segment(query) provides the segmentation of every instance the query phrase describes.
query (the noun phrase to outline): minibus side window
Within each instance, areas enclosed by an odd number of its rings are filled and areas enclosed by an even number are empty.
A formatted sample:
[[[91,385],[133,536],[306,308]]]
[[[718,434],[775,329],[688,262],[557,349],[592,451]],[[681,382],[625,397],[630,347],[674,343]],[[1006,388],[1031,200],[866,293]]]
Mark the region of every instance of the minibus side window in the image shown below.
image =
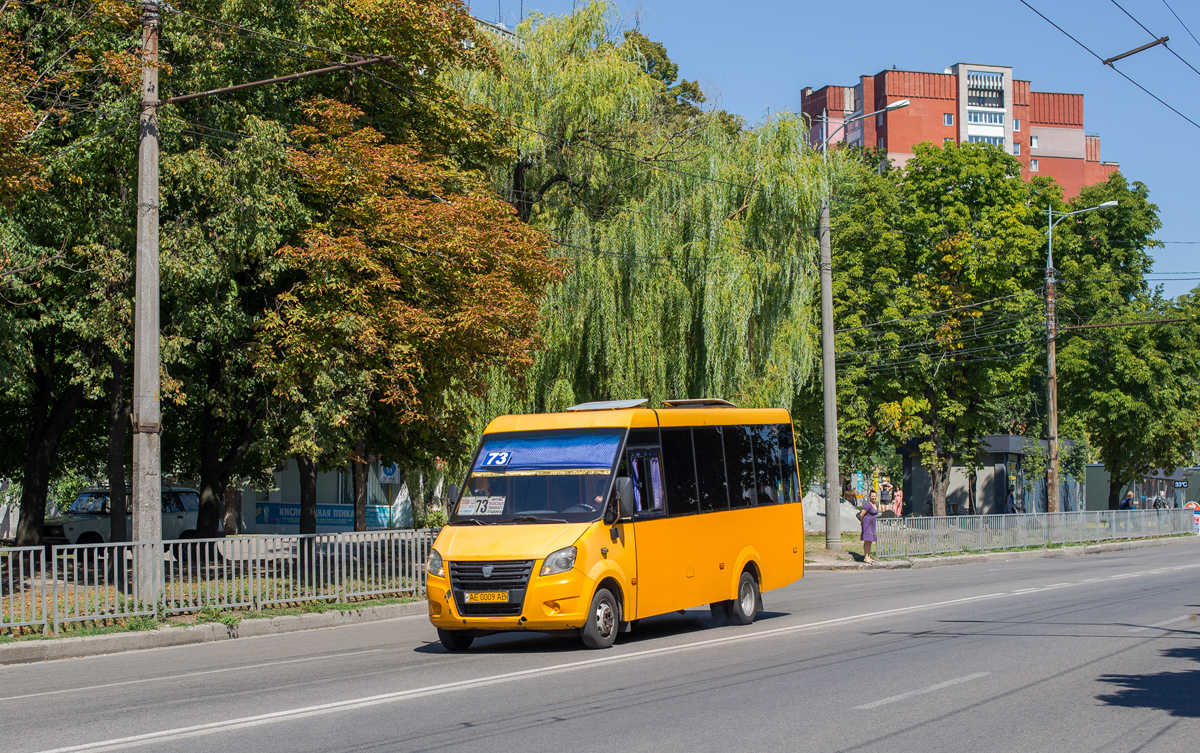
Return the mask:
[[[728,493],[722,436],[722,427],[699,427],[693,429],[693,437],[698,484],[700,512],[708,512],[728,510]]]
[[[780,467],[782,476],[783,494],[784,498],[780,501],[787,503],[795,503],[800,499],[793,434],[792,424],[784,424],[779,426]]]
[[[754,452],[757,498],[758,505],[776,504],[780,501],[780,483],[778,430],[777,426],[757,426],[752,429],[752,437]]]
[[[629,453],[629,461],[630,475],[634,488],[636,512],[640,515],[659,515],[663,514],[661,468],[657,449],[653,450],[634,450]]]
[[[734,509],[755,506],[755,480],[753,454],[750,438],[750,427],[742,426],[725,426],[723,432],[726,466],[728,477],[730,506]]]
[[[668,514],[674,516],[693,514],[698,511],[694,460],[691,430],[686,428],[680,429],[665,429],[661,430],[662,442],[662,452],[666,490],[666,498]]]

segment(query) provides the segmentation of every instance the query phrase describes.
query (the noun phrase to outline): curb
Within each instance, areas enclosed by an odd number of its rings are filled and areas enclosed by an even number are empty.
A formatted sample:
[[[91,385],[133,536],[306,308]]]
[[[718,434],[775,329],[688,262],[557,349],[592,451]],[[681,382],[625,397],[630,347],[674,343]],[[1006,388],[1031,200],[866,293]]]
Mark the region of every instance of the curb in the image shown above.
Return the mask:
[[[909,560],[894,560],[880,561],[874,565],[867,565],[859,562],[831,563],[805,562],[805,570],[824,571],[857,571],[919,569],[984,562],[998,562],[1029,559],[1077,557],[1111,552],[1132,550],[1195,542],[1197,537],[1185,535],[1165,538],[1133,541],[1125,541],[1050,549],[1011,551],[958,555],[939,555]]]
[[[39,640],[28,640],[0,645],[0,665],[15,664],[102,655],[137,650],[171,647],[241,638],[274,635],[299,631],[373,622],[428,613],[427,601],[377,606],[344,611],[332,610],[326,612],[258,619],[247,619],[231,627],[216,622],[184,627],[162,627],[150,631]]]

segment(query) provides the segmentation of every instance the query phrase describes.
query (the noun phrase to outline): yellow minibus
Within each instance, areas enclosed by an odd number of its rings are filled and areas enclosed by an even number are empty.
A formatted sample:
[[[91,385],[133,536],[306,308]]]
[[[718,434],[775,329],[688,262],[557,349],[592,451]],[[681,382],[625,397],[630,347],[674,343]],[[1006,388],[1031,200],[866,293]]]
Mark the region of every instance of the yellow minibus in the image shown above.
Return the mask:
[[[588,648],[608,648],[635,620],[709,604],[716,621],[749,624],[761,609],[761,592],[786,586],[803,576],[804,529],[792,425],[786,409],[740,409],[721,399],[666,400],[660,409],[647,408],[643,399],[579,404],[562,413],[500,416],[488,425],[475,452],[463,488],[429,556],[427,588],[430,619],[448,651],[467,650],[475,637],[502,631],[577,631]]]

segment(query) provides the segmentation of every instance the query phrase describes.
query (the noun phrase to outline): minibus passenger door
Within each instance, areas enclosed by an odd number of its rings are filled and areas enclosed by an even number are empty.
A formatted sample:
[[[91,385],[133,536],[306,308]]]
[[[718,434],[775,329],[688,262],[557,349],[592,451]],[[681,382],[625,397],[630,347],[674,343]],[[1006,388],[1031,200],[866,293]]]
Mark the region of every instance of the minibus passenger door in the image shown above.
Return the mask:
[[[622,589],[626,592],[624,621],[629,622],[636,618],[637,610],[637,566],[632,513],[635,508],[635,497],[633,484],[628,476],[620,475],[616,479],[604,516],[604,522],[609,528],[610,543],[605,547],[605,558],[616,566],[622,577]]]

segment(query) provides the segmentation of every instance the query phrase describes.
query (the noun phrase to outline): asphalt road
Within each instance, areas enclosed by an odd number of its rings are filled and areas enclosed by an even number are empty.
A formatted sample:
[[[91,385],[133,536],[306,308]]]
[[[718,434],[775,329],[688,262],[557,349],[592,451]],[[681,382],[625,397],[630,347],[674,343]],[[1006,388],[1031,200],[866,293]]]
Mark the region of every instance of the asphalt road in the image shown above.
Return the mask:
[[[56,750],[274,751],[768,751],[1188,751],[1200,751],[1200,545],[1200,540],[1157,548],[1076,558],[1026,560],[917,570],[812,573],[790,588],[763,595],[766,611],[752,627],[711,627],[706,609],[644,621],[609,651],[586,651],[572,638],[533,634],[486,637],[465,654],[446,654],[424,617],[251,639],[0,668],[0,744],[7,753]]]

